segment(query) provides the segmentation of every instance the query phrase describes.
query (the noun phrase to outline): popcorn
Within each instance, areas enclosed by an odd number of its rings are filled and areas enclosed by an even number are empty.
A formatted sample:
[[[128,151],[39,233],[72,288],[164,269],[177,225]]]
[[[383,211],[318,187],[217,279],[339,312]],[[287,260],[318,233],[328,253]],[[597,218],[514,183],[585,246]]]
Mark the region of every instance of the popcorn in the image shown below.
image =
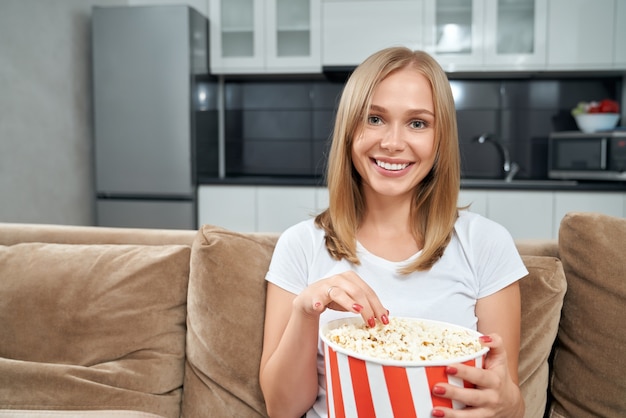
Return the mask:
[[[478,340],[476,333],[459,327],[451,327],[444,323],[405,318],[397,318],[391,317],[388,325],[378,324],[372,328],[367,327],[364,323],[345,323],[327,332],[326,338],[340,347],[358,354],[380,359],[416,362],[417,361],[435,361],[448,360],[473,355],[483,349]]]

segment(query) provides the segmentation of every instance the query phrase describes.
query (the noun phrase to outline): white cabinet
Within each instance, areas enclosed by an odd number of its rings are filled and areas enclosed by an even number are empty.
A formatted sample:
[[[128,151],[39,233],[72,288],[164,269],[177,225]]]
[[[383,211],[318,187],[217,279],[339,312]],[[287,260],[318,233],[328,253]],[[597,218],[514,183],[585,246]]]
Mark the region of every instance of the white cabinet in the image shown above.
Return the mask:
[[[557,191],[555,194],[555,221],[553,236],[557,237],[561,219],[569,212],[596,212],[617,217],[626,217],[624,202],[626,197],[626,193],[596,192],[565,192]]]
[[[614,68],[621,69],[626,69],[626,1],[616,1],[615,23],[614,50]]]
[[[198,188],[198,225],[210,224],[219,226],[239,232],[281,232],[293,224],[313,217],[319,212],[327,207],[328,201],[326,189],[321,187],[295,186],[250,186],[228,185],[203,185]]]
[[[554,224],[553,192],[533,191],[494,191],[489,193],[487,217],[505,226],[515,239],[540,238],[551,238]]]
[[[422,45],[422,25],[423,7],[422,0],[322,0],[322,66],[352,66],[357,65],[374,52],[390,46],[405,46],[411,49],[420,49]]]
[[[477,213],[483,216],[487,217],[487,191],[479,190],[461,190],[459,195],[458,202],[458,207],[464,207],[468,206],[468,210],[471,212]]]
[[[316,213],[316,199],[315,188],[309,187],[269,187],[259,186],[257,189],[257,214],[258,218],[257,231],[264,232],[280,232],[286,229],[290,226],[306,219],[314,217]]]
[[[320,0],[209,0],[209,6],[211,53],[211,73],[222,74],[302,73],[321,73],[321,33]]]
[[[547,0],[425,0],[424,15],[424,48],[436,58],[446,71],[521,70],[544,69],[546,61]]]
[[[210,224],[222,227],[239,232],[255,232],[257,228],[256,201],[256,186],[200,186],[198,189],[198,225]]]
[[[548,12],[548,69],[553,70],[607,69],[613,68],[616,16],[616,0],[596,0],[592,2],[588,0],[550,0]],[[619,43],[623,46],[625,41],[621,39]],[[619,4],[624,0],[617,0]],[[620,27],[626,23],[622,21]]]

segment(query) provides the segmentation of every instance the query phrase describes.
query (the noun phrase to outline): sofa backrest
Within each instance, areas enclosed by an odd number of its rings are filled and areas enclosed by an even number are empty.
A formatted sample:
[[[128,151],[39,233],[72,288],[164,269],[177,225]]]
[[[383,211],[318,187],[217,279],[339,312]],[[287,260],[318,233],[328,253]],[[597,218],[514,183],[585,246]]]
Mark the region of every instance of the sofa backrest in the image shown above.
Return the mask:
[[[5,223],[0,223],[0,245],[10,245],[29,242],[38,242],[72,244],[123,244],[146,245],[166,245],[170,244],[191,245],[196,234],[196,230],[176,230],[137,228],[125,228],[39,224]]]

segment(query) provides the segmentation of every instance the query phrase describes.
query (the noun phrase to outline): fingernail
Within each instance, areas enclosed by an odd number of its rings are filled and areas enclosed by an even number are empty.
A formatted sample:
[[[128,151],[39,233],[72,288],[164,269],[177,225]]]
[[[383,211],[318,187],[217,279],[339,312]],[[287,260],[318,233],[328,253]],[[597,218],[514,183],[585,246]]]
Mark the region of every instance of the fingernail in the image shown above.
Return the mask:
[[[433,410],[432,412],[432,416],[435,417],[440,418],[445,417],[445,415],[444,411],[438,410]]]
[[[319,301],[315,303],[314,306],[315,308],[319,308],[321,305],[321,301],[320,303]]]
[[[445,388],[440,386],[434,386],[433,391],[434,394],[437,395],[444,395],[446,392]]]
[[[388,315],[383,314],[381,317],[381,322],[386,325],[390,324],[389,323],[389,320],[387,316]]]
[[[375,326],[376,324],[375,319],[374,317],[367,319],[367,322],[370,328],[376,327]]]
[[[446,367],[446,370],[445,370],[448,375],[456,375],[458,371],[456,367],[450,366]]]
[[[487,343],[492,342],[492,338],[490,336],[484,335],[482,336],[480,336],[479,339],[482,342]]]
[[[358,313],[363,309],[363,306],[357,303],[354,303],[352,306],[353,310]]]

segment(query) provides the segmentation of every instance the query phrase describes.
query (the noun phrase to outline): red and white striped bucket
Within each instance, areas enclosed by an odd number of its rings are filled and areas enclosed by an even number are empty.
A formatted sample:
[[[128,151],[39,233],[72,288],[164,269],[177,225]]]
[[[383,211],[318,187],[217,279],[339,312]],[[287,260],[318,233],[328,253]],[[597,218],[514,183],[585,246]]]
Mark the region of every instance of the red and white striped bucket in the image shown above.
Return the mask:
[[[391,360],[383,360],[352,354],[325,338],[323,334],[336,323],[346,319],[329,322],[320,333],[324,342],[325,358],[327,405],[329,418],[344,418],[357,417],[361,418],[376,417],[426,418],[431,416],[432,408],[439,406],[461,409],[465,406],[461,403],[432,395],[434,384],[445,382],[459,386],[471,387],[474,386],[456,377],[447,375],[445,371],[447,365],[460,363],[482,368],[487,349],[483,349],[474,356],[438,362],[402,362]],[[460,327],[450,324],[453,329]]]

